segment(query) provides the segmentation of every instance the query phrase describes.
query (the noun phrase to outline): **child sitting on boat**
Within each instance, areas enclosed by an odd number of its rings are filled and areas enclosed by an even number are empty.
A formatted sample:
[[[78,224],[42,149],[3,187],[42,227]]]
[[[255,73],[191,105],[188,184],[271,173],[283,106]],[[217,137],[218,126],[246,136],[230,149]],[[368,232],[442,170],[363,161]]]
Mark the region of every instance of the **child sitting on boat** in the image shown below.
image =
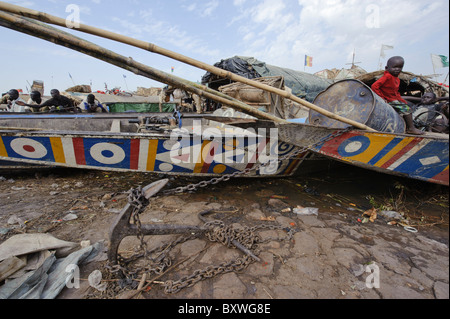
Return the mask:
[[[425,133],[418,129],[414,125],[412,114],[413,110],[409,104],[401,96],[399,92],[400,80],[398,77],[402,71],[404,66],[404,59],[399,56],[394,56],[389,59],[385,68],[386,70],[383,76],[372,85],[372,90],[389,104],[404,118],[407,129],[407,133],[417,135],[422,135]]]

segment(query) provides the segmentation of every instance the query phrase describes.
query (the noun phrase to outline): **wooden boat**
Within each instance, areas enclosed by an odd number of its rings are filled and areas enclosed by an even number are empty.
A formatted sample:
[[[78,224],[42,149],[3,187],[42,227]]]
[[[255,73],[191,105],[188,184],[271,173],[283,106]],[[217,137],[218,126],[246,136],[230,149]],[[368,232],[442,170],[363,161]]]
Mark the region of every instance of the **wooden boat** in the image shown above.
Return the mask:
[[[412,136],[404,133],[404,124],[390,108],[383,105],[368,87],[358,85],[349,92],[338,89],[333,95],[319,94],[313,104],[286,91],[242,77],[148,43],[82,24],[76,31],[97,35],[169,57],[213,73],[219,76],[276,94],[310,109],[309,124],[299,123],[289,123],[273,114],[268,114],[228,96],[185,80],[177,78],[73,36],[29,19],[25,19],[5,13],[9,12],[65,27],[65,20],[9,4],[0,3],[0,21],[0,25],[21,32],[76,50],[141,75],[216,101],[261,119],[249,124],[256,128],[277,128],[279,141],[290,147],[297,146],[306,154],[312,153],[366,168],[448,186],[448,135],[434,135]],[[126,133],[75,131],[26,131],[22,130],[1,131],[3,144],[0,144],[0,156],[7,159],[32,161],[37,149],[50,156],[48,161],[62,165],[80,165],[86,167],[111,167],[115,169],[129,169],[160,168],[160,164],[173,164],[155,159],[149,160],[150,153],[159,156],[160,144],[165,144],[169,136],[161,133],[145,135],[136,132]],[[175,172],[202,173],[225,173],[229,166],[200,165],[193,167],[177,166]],[[187,148],[195,152],[194,147],[202,150],[205,144],[209,145],[212,141],[203,139],[198,145],[188,144]],[[80,151],[79,156],[64,153],[66,140],[69,144],[68,152]],[[223,147],[224,154],[228,147],[235,148],[234,144],[219,144],[218,148]],[[130,152],[133,146],[140,145],[132,153],[124,151],[124,146]],[[33,145],[24,143],[23,136],[28,141],[37,141]],[[113,164],[110,158],[119,159],[123,157],[122,161]],[[161,170],[172,171],[168,165],[163,165]],[[151,151],[150,141],[159,146]],[[14,139],[17,148],[12,150],[11,143]],[[162,152],[167,153],[168,149],[163,146]],[[122,155],[116,158],[115,150]],[[104,143],[101,138],[109,138]],[[66,158],[73,162],[67,163]],[[185,155],[181,150],[180,156]]]
[[[222,123],[233,119],[191,115],[187,115],[177,124],[173,114],[149,113],[140,113],[138,117],[133,113],[113,114],[26,114],[3,113],[0,117],[0,159],[16,163],[24,163],[53,166],[118,171],[148,172],[181,175],[202,176],[217,176],[242,172],[247,169],[257,168],[261,163],[294,153],[297,148],[277,140],[277,134],[268,135],[264,130],[261,135],[253,120],[253,130],[234,128]],[[295,172],[302,160],[302,155],[282,161],[277,165],[261,167],[251,171],[242,177],[290,176]],[[241,122],[250,122],[242,118]]]
[[[156,130],[138,133],[137,119],[134,115],[122,114],[113,117],[101,114],[91,115],[32,115],[33,119],[28,115],[1,114],[0,121],[0,159],[19,164],[36,164],[40,165],[120,171],[148,172],[198,176],[217,176],[239,172],[258,165],[262,160],[253,160],[260,154],[265,154],[270,143],[269,138],[261,136],[256,140],[243,135],[225,136],[207,136],[203,133],[201,138],[196,137],[191,129],[188,137],[172,136],[168,130],[159,125],[152,126]],[[272,168],[261,168],[248,175],[254,177],[290,176],[301,169],[301,164],[313,154],[379,172],[449,186],[449,135],[432,133],[421,136],[416,136],[405,134],[329,128],[306,124],[275,124],[269,121],[255,120],[238,123],[240,127],[250,128],[263,127],[276,130],[278,137],[277,145],[272,145],[270,152],[280,157],[291,154],[303,147],[305,151],[291,159],[283,161],[276,170]],[[193,116],[185,119],[183,124],[186,129],[195,121],[201,121],[204,131],[223,126],[222,121],[234,121],[229,118],[201,117]],[[120,132],[110,128],[122,126]],[[244,141],[242,146],[236,145],[237,141]],[[150,118],[156,114],[146,114]]]
[[[378,172],[410,178],[443,185],[449,185],[449,134],[427,133],[421,136],[405,134],[406,127],[404,121],[393,109],[374,93],[361,81],[350,79],[336,82],[318,95],[314,101],[314,105],[335,113],[343,115],[347,118],[366,124],[378,131],[360,130],[339,121],[334,120],[310,110],[308,119],[301,121],[315,124],[300,123],[286,124],[281,123],[274,125],[278,131],[278,139],[287,143],[306,149],[306,152]],[[242,89],[243,85],[235,84],[237,90]],[[300,119],[293,119],[294,123]]]
[[[323,139],[329,140],[314,147],[311,151],[327,158],[378,172],[410,178],[432,183],[449,186],[449,137],[445,134],[428,133],[420,136],[396,133],[374,132],[351,129],[336,129],[304,124],[283,124],[278,126],[280,140],[299,146],[314,144]]]
[[[352,130],[347,133],[343,133],[327,142],[315,147],[313,151],[329,158],[347,162],[353,165],[389,174],[399,175],[407,177],[445,185],[449,184],[449,134],[427,133],[420,135],[411,135],[405,134],[406,126],[402,117],[398,114],[366,85],[361,81],[351,79],[336,82],[318,95],[314,101],[315,105],[367,125],[378,132]],[[351,127],[344,123],[333,120],[313,111],[309,115],[309,122],[324,126],[345,129]],[[308,134],[321,136],[314,130]],[[295,146],[303,143],[296,142]]]

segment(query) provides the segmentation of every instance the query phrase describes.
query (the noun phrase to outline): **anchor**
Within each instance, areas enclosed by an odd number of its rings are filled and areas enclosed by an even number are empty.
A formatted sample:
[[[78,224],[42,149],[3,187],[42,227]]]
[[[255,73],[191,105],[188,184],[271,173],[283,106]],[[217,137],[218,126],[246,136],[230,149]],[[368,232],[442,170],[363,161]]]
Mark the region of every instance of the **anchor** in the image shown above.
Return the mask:
[[[118,258],[117,259],[119,245],[124,238],[130,236],[136,236],[139,232],[137,225],[129,223],[133,212],[133,207],[129,202],[122,210],[110,229],[109,238],[109,245],[108,258],[113,264],[117,264]],[[144,224],[139,228],[143,235],[147,236],[150,235],[160,235],[179,234],[205,232],[206,230],[197,226],[175,225],[164,225]],[[163,179],[148,185],[142,189],[142,193],[147,200],[155,195],[168,183],[169,179]]]
[[[130,223],[134,208],[129,202],[122,210],[119,215],[110,228],[109,237],[109,243],[108,258],[111,263],[116,264],[118,263],[118,249],[122,240],[126,237],[135,236],[140,232],[143,236],[158,235],[185,234],[201,234],[210,231],[210,229],[205,227],[182,225],[166,225],[142,224],[138,229],[138,226]],[[163,179],[150,184],[142,189],[142,194],[147,200],[154,196],[168,183],[169,179]],[[249,250],[236,240],[232,240],[231,242],[235,247],[259,262],[261,260]],[[209,210],[199,213],[199,219],[204,222],[207,222],[205,215],[209,214],[213,211]]]

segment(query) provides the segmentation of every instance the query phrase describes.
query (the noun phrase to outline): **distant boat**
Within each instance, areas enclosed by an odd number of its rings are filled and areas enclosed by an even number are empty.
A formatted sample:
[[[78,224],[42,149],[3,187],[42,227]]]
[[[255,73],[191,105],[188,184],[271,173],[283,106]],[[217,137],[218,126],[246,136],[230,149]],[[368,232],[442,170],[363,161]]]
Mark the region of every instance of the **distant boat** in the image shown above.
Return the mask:
[[[155,113],[160,112],[165,113],[174,112],[177,108],[177,103],[173,102],[160,102],[160,98],[156,96],[120,95],[108,94],[94,92],[90,94],[93,94],[99,103],[100,103],[112,113],[132,112],[143,113]],[[70,97],[78,102],[84,100],[88,93],[72,92],[64,92],[65,95]]]

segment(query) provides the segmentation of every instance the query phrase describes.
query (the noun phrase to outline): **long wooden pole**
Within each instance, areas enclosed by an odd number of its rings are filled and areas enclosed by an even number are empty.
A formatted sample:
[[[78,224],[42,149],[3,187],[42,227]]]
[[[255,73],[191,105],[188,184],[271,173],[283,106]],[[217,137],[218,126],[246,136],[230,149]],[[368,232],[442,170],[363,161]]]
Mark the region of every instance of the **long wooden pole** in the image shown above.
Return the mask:
[[[345,123],[364,130],[376,131],[366,125],[343,117],[328,111],[298,97],[286,91],[272,87],[262,83],[248,79],[230,72],[207,64],[202,62],[163,48],[151,43],[143,41],[91,26],[80,24],[76,30],[116,41],[133,46],[174,59],[179,61],[204,70],[225,78],[252,86],[278,95],[291,100],[332,119]],[[53,24],[67,28],[66,20],[52,15],[11,4],[0,1],[0,9],[8,12],[13,13],[41,21],[47,23]]]
[[[158,70],[106,49],[85,40],[49,26],[45,24],[0,11],[0,25],[20,32],[25,33],[80,52],[125,69],[138,75],[144,76],[163,83],[178,87],[190,92],[213,100],[252,115],[258,118],[270,120],[279,123],[288,123],[288,122],[275,116],[261,111],[229,96],[206,87],[174,76]]]

